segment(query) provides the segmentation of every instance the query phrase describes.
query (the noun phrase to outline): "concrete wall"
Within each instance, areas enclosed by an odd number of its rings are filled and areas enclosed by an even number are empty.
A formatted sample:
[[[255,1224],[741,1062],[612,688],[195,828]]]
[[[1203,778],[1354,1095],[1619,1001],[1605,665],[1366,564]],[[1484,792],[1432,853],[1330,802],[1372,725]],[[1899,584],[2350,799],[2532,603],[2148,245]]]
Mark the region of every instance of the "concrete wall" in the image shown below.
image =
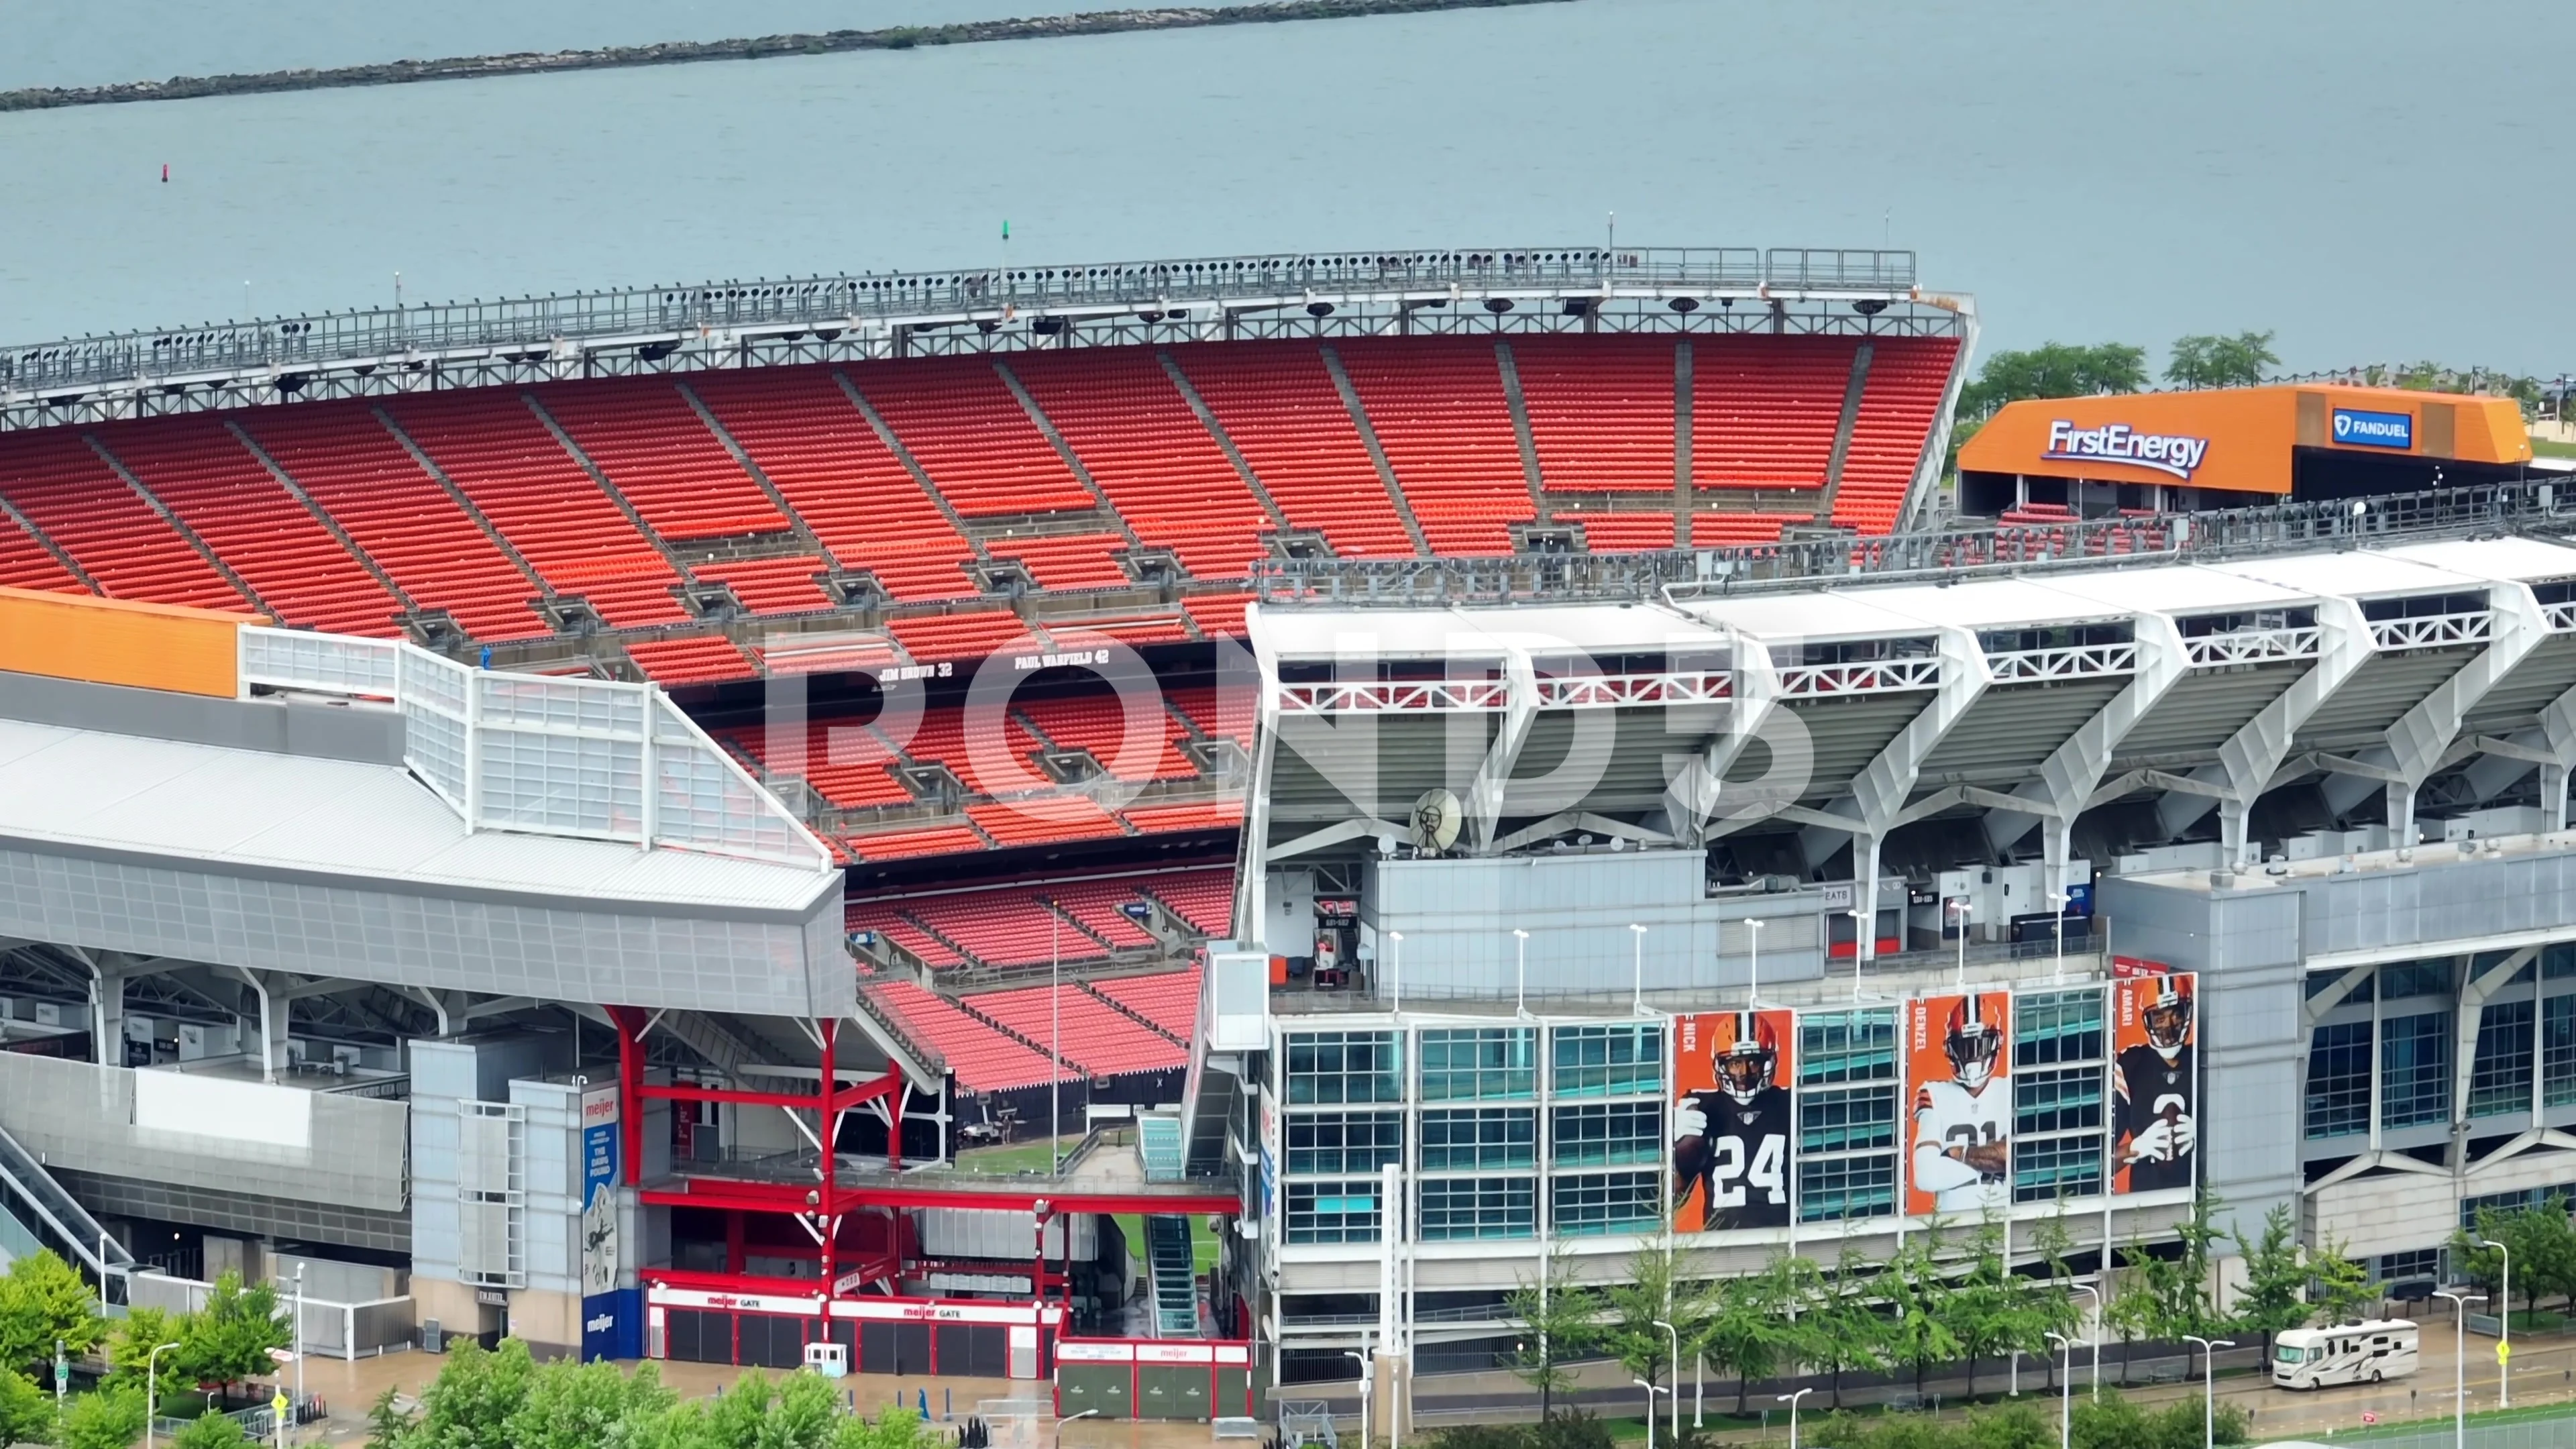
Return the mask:
[[[1745,984],[1744,927],[1725,923],[1749,917],[1768,918],[1759,966],[1766,981],[1809,979],[1822,975],[1824,958],[1816,925],[1823,907],[1813,891],[1707,897],[1704,853],[1678,849],[1495,858],[1370,861],[1364,881],[1362,918],[1378,933],[1379,980],[1387,980],[1388,932],[1401,931],[1402,990],[1405,997],[1511,996],[1517,975],[1515,927],[1527,931],[1527,985],[1530,996],[1603,993],[1636,980],[1638,946],[1629,926],[1644,924],[1643,981],[1648,992]]]
[[[406,736],[401,716],[390,710],[264,699],[246,701],[0,671],[0,717],[72,728],[92,729],[260,752],[400,766]]]
[[[243,1094],[274,1094],[278,1114],[304,1123],[307,1145],[136,1125],[136,1069],[0,1052],[0,1126],[52,1166],[147,1184],[182,1184],[195,1191],[294,1199],[388,1214],[405,1207],[406,1110],[403,1103],[312,1092],[295,1087],[226,1082],[226,1090]]]
[[[844,1014],[854,1007],[856,984],[840,936],[843,907],[836,891],[803,913],[767,912],[730,918],[717,911],[678,913],[578,899],[354,885],[243,865],[215,867],[180,856],[143,856],[24,841],[0,841],[0,935],[157,957],[437,989],[670,1008],[816,1017]]]

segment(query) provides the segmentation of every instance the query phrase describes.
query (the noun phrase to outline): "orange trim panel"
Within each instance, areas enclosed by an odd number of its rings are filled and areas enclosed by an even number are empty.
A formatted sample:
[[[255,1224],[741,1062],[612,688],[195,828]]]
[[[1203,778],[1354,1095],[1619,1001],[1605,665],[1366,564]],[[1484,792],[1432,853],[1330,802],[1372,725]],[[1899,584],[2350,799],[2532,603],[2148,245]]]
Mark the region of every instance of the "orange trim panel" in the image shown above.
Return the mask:
[[[238,695],[238,627],[270,622],[260,615],[0,587],[0,671],[227,698]]]

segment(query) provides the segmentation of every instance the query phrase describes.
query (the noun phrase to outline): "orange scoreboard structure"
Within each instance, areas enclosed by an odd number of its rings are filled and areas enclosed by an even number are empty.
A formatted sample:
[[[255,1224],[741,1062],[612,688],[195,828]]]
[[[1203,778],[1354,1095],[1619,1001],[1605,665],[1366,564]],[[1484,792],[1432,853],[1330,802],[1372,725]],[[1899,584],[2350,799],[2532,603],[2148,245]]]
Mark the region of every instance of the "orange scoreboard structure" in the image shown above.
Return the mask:
[[[1962,448],[1959,461],[1963,512],[2047,516],[2061,509],[2088,517],[2135,509],[2229,506],[2291,498],[2355,497],[2515,477],[2532,458],[2528,432],[2514,399],[2330,384],[2294,384],[2246,388],[2024,400],[2005,405]]]

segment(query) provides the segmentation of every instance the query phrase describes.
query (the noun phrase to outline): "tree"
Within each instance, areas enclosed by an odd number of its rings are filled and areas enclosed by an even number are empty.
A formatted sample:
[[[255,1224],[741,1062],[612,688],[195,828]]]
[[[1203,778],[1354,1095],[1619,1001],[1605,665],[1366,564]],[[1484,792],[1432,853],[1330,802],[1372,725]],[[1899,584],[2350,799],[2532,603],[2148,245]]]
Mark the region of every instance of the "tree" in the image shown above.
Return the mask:
[[[55,1414],[51,1396],[13,1370],[0,1369],[0,1446],[47,1443],[51,1440],[55,1424]]]
[[[368,1449],[399,1449],[416,1422],[416,1410],[405,1408],[403,1397],[397,1388],[389,1386],[376,1397],[370,1408]]]
[[[2278,368],[2281,360],[2269,349],[2275,333],[2246,331],[2229,336],[2188,335],[2175,340],[2163,379],[2178,386],[2199,388],[2244,387],[2260,384],[2268,369]]]
[[[1554,1418],[1554,1395],[1572,1385],[1569,1362],[1580,1356],[1596,1332],[1601,1306],[1592,1290],[1566,1281],[1568,1258],[1561,1245],[1541,1263],[1542,1282],[1524,1281],[1506,1297],[1506,1315],[1521,1326],[1523,1334],[1514,1347],[1509,1365],[1512,1372],[1540,1394],[1542,1421]]]
[[[2486,1288],[2492,1300],[2499,1302],[2508,1252],[2514,1286],[2522,1292],[2525,1309],[2533,1309],[2544,1292],[2560,1290],[2576,1277],[2576,1225],[2571,1225],[2565,1200],[2554,1194],[2539,1206],[2506,1210],[2481,1208],[2476,1215],[2475,1232],[2456,1232],[2452,1241],[2453,1260],[2466,1274]],[[2503,1243],[2506,1253],[2479,1246],[2479,1240]]]
[[[2105,1323],[2122,1343],[2121,1386],[2128,1386],[2131,1355],[2127,1347],[2139,1339],[2152,1336],[2162,1315],[2157,1286],[2150,1278],[2158,1261],[2137,1242],[2121,1250],[2125,1270],[2104,1309]]]
[[[2032,350],[1998,352],[1989,357],[1976,380],[1962,387],[1957,413],[1962,420],[1982,421],[2010,402],[2033,398],[2073,397],[2138,392],[2148,384],[2145,349],[2125,344],[2108,343],[2083,346],[2050,342]]]
[[[146,1382],[153,1348],[181,1340],[187,1315],[175,1315],[157,1307],[132,1307],[125,1318],[118,1321],[107,1340],[106,1355],[112,1380],[142,1387]],[[160,1369],[166,1382],[173,1368],[166,1355]]]
[[[235,1449],[248,1443],[248,1436],[238,1421],[225,1414],[208,1412],[189,1422],[172,1440],[175,1449]]]
[[[882,1411],[874,1420],[855,1415],[839,1421],[830,1444],[830,1449],[928,1449],[941,1441],[917,1414],[895,1405]],[[1607,1449],[1607,1437],[1604,1433],[1602,1449]],[[1567,1420],[1561,1415],[1555,1423],[1562,1424]]]
[[[95,1296],[76,1270],[49,1249],[13,1260],[0,1282],[0,1368],[30,1372],[51,1364],[59,1340],[71,1354],[83,1354],[101,1341],[106,1327]]]
[[[1887,1260],[1875,1283],[1889,1311],[1884,1341],[1890,1359],[1911,1365],[1916,1393],[1921,1394],[1929,1365],[1954,1359],[1962,1347],[1948,1324],[1952,1309],[1950,1281],[1937,1255],[1940,1242],[1938,1226],[1906,1240],[1905,1246]]]
[[[58,1442],[62,1449],[128,1449],[143,1432],[147,1415],[144,1393],[129,1386],[110,1384],[73,1400],[64,1416]]]
[[[524,1342],[505,1338],[496,1350],[483,1351],[471,1339],[459,1341],[434,1382],[422,1393],[422,1416],[412,1441],[442,1449],[514,1449],[506,1435],[507,1420],[524,1402],[536,1368]]]
[[[1608,1314],[1590,1341],[1605,1350],[1634,1376],[1654,1385],[1664,1383],[1664,1370],[1672,1363],[1674,1336],[1686,1342],[1699,1336],[1698,1322],[1707,1312],[1709,1285],[1682,1282],[1680,1254],[1669,1247],[1640,1248],[1629,1260],[1629,1281],[1609,1287],[1601,1297]],[[1673,1325],[1675,1336],[1656,1325],[1659,1321]]]
[[[1772,1374],[1794,1350],[1799,1337],[1789,1313],[1796,1304],[1803,1270],[1813,1271],[1813,1263],[1784,1256],[1775,1258],[1762,1272],[1725,1280],[1716,1287],[1709,1309],[1686,1344],[1735,1376],[1737,1382],[1736,1415],[1744,1418],[1750,1380]]]
[[[2309,1255],[2310,1299],[2315,1317],[2330,1325],[2361,1320],[2366,1310],[2375,1311],[2381,1295],[2368,1279],[2366,1266],[2354,1258],[2341,1240],[2333,1240]]]
[[[1799,1311],[1793,1321],[1792,1361],[1828,1370],[1832,1406],[1839,1411],[1843,1376],[1848,1370],[1877,1371],[1889,1365],[1885,1352],[1889,1321],[1873,1300],[1872,1279],[1853,1250],[1846,1245],[1831,1272],[1820,1272],[1810,1263],[1798,1288]]]
[[[275,1289],[265,1283],[245,1288],[237,1271],[227,1270],[216,1282],[203,1308],[181,1320],[178,1338],[182,1345],[172,1356],[182,1377],[202,1383],[229,1385],[271,1373],[276,1366],[270,1350],[287,1347],[292,1332],[281,1317]]]
[[[503,1431],[513,1449],[592,1449],[617,1441],[619,1427],[662,1417],[677,1399],[648,1364],[631,1376],[608,1362],[582,1363],[570,1360],[546,1365],[529,1376],[519,1405],[505,1416]],[[779,1442],[779,1448],[813,1449],[819,1438]],[[748,1398],[751,1383],[767,1388],[765,1380],[751,1380],[731,1398]]]
[[[2311,1275],[2297,1241],[2291,1209],[2287,1204],[2278,1204],[2266,1214],[2260,1236],[2249,1241],[2240,1228],[2234,1236],[2245,1266],[2246,1280],[2237,1300],[2236,1320],[2241,1329],[2261,1333],[2264,1360],[2269,1361],[2275,1333],[2304,1325],[2311,1311],[2304,1294]]]

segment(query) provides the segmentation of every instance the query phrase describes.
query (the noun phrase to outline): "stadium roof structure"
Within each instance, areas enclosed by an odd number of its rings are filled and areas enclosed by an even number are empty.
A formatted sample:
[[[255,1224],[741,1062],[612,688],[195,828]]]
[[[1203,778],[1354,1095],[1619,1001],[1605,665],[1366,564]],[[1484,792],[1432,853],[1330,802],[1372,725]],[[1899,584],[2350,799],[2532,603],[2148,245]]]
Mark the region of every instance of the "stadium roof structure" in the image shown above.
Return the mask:
[[[997,352],[1110,343],[1487,331],[1871,332],[1958,337],[1974,329],[1973,302],[1961,295],[1924,293],[1909,251],[1561,246],[1282,254],[718,282],[352,311],[73,339],[0,349],[0,431],[327,397],[377,396],[439,388],[785,363]]]
[[[809,1017],[849,1013],[857,990],[842,936],[841,874],[827,850],[652,687],[472,671],[406,644],[270,629],[245,616],[0,589],[0,898],[0,937],[250,972],[279,972],[436,992]]]
[[[2422,495],[2357,510],[2344,503],[2069,527],[2052,539],[1996,530],[1722,556],[1590,561],[1588,569],[1442,567],[1391,576],[1383,565],[1282,565],[1250,619],[1268,687],[1248,825],[1253,862],[1397,839],[1426,791],[1451,790],[1464,807],[1455,851],[1481,855],[1541,848],[1579,830],[1645,845],[1699,847],[1745,831],[1793,829],[1810,870],[1849,847],[1865,895],[1890,834],[1939,817],[1978,821],[1999,853],[2041,828],[2046,862],[2062,870],[2077,817],[2118,800],[2151,798],[2169,835],[2216,809],[2228,860],[2249,861],[2251,808],[2269,790],[2316,779],[2339,810],[2384,790],[2391,827],[2403,826],[2438,777],[2441,804],[2475,804],[2540,769],[2545,799],[2562,809],[2576,733],[2576,511],[2544,488],[2515,486]],[[1448,670],[1389,669],[1371,660],[1375,641],[1435,638],[1439,629],[1506,641],[1499,669],[1477,648]],[[1577,651],[1620,661],[1605,680],[1586,680]],[[1503,625],[1483,636],[1458,628],[1467,618]]]

